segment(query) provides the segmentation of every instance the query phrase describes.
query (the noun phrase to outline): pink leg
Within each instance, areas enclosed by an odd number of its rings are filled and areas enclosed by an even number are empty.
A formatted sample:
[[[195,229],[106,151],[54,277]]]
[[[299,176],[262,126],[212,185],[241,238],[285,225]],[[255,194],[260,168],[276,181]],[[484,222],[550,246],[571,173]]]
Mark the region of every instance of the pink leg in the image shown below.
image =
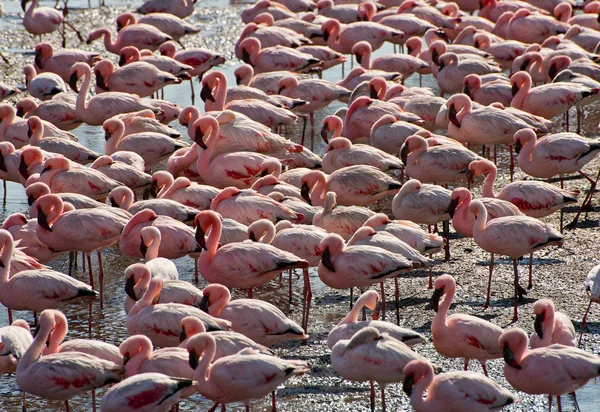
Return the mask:
[[[600,178],[600,168],[595,180],[591,179],[588,175],[579,170],[579,172],[583,177],[589,181],[591,185],[589,191],[581,205],[574,219],[570,224],[565,227],[567,229],[574,229],[578,221],[579,217],[582,212],[588,205],[589,202],[590,204],[599,178]]]
[[[310,309],[312,298],[312,290],[309,277],[309,273],[306,267],[303,274],[304,278],[305,300],[306,303],[305,322],[303,325],[305,332],[308,332],[309,317]]]
[[[314,112],[312,112],[309,114],[311,126],[311,151],[314,150],[314,131],[315,127],[314,116]]]
[[[218,406],[219,404],[218,402],[214,402],[216,403],[207,411],[210,412],[214,412]]]
[[[533,253],[530,253],[529,262],[529,274],[528,289],[532,289],[532,267]]]
[[[432,267],[430,264],[429,270],[429,274],[428,289],[432,289],[433,288],[432,277]],[[430,259],[432,259],[432,254],[429,254]]]
[[[91,260],[91,255],[88,255],[86,256],[88,265],[89,281],[90,287],[95,290],[94,284],[94,280],[93,276]]]
[[[86,267],[86,257],[84,252],[82,252],[82,269],[85,273]]]
[[[68,401],[69,400],[65,401],[65,408],[66,412],[70,412],[70,409]]]
[[[509,145],[510,161],[510,180],[512,183],[514,176],[514,159],[513,146],[511,145]]]
[[[385,412],[386,410],[385,393],[384,388],[382,388],[381,391],[382,407],[382,411]]]
[[[95,412],[96,412],[96,395],[95,390],[93,390],[91,391],[92,405],[92,411]]]
[[[101,254],[98,250],[97,254],[99,267],[99,272],[100,302],[100,309],[103,309],[103,288],[104,278],[102,261],[101,256]]]
[[[383,280],[381,283],[380,281],[381,293],[381,306],[382,320],[385,320],[386,298],[385,300],[385,288]]]
[[[193,78],[190,79],[191,93],[191,97],[192,105],[194,105],[195,95],[193,84]]]
[[[491,254],[490,257],[489,271],[489,275],[487,293],[486,301],[484,305],[484,309],[488,308],[490,304],[491,288],[491,284],[493,272],[494,262],[494,254]]]
[[[276,407],[276,393],[274,390],[272,393],[272,412],[276,412],[277,408]]]
[[[468,370],[468,366],[470,361],[470,359],[466,358],[464,360],[464,371],[467,371]]]
[[[396,313],[397,325],[399,325],[399,292],[398,277],[394,278],[395,288],[395,295]]]
[[[11,309],[7,309],[8,313],[8,322],[10,326],[13,322],[12,310]]]
[[[551,411],[552,409],[552,402],[553,400],[551,395],[548,395],[548,410]]]
[[[581,347],[581,344],[583,333],[585,329],[586,322],[587,316],[590,310],[592,303],[593,303],[592,300],[590,300],[583,318],[581,324],[579,341],[578,342],[578,347]]]
[[[252,288],[249,288],[248,291],[248,298],[251,299],[253,298],[253,293]]]
[[[488,376],[487,368],[486,366],[486,362],[484,361],[480,361],[483,371],[485,376]]]
[[[513,258],[514,278],[514,286],[515,290],[514,303],[514,311],[513,322],[516,322],[518,319],[518,309],[519,287],[519,278],[517,260]]]
[[[371,412],[374,412],[375,408],[375,392],[374,385],[373,381],[370,381],[370,400]]]
[[[558,408],[558,412],[562,412],[562,409],[561,400],[560,396],[557,396],[557,402]]]
[[[198,258],[194,258],[194,264],[195,268],[194,275],[194,282],[197,284],[199,280],[199,275],[198,260],[199,260]]]
[[[288,273],[289,282],[288,283],[289,301],[290,305],[291,304],[293,300],[292,285],[292,270],[289,270]]]

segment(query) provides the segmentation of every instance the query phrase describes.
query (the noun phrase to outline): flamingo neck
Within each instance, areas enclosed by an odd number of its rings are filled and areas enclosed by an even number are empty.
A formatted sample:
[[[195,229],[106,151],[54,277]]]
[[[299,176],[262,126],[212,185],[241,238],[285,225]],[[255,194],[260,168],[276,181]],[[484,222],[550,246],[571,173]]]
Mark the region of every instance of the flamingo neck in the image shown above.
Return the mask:
[[[29,7],[26,12],[26,15],[31,16],[36,8],[38,7],[38,0],[32,0],[32,1]]]
[[[447,327],[446,321],[447,315],[453,299],[455,292],[455,288],[450,290],[446,291],[438,307],[438,311],[435,315],[432,324],[432,328],[446,329]]]
[[[213,154],[215,149],[215,143],[218,139],[219,135],[219,128],[211,128],[210,134],[205,142],[207,149],[200,151],[198,155],[198,161],[197,163],[198,173],[202,176],[207,174],[209,170],[209,166],[213,158]]]
[[[528,139],[522,147],[518,157],[519,168],[520,166],[522,169],[522,165],[531,166],[532,158],[533,151],[537,142],[537,138]]]
[[[214,317],[219,317],[222,310],[230,303],[231,296],[228,290],[223,289],[222,293],[218,296],[218,299],[214,303],[209,306],[209,314]]]
[[[155,295],[160,294],[160,290],[157,294],[156,291],[150,289],[146,289],[145,293],[140,300],[135,303],[128,314],[128,318],[132,317],[136,315],[141,311],[147,307],[151,305]]]
[[[458,112],[456,116],[459,123],[462,123],[462,121],[464,117],[471,113],[472,109],[472,103],[470,99],[465,99],[464,104],[460,111]]]
[[[371,69],[371,50],[368,48],[366,48],[363,55],[361,59],[361,67],[362,67],[367,70]]]
[[[200,260],[203,264],[208,266],[212,260],[216,253],[221,235],[222,231],[222,225],[221,220],[217,218],[211,217],[210,227],[210,231],[206,240],[206,252],[200,254]]]
[[[6,117],[2,119],[0,119],[0,136],[4,136],[6,131],[14,122],[16,117],[16,113],[14,109],[13,110],[12,107],[8,110],[8,113]]]
[[[310,195],[311,199],[312,206],[324,206],[326,202],[325,203],[326,193],[326,177],[322,174],[319,173],[318,177]],[[324,211],[323,215],[326,213]]]
[[[106,155],[111,155],[118,151],[118,146],[119,142],[123,136],[124,130],[123,124],[119,123],[117,128],[115,131],[105,143],[104,147]]]
[[[328,42],[329,47],[333,48],[339,45],[340,41],[339,36],[341,29],[340,25],[338,24],[333,25],[333,26],[328,39],[327,44]]]
[[[194,380],[198,382],[199,386],[208,384],[208,376],[210,372],[210,365],[214,358],[216,351],[216,343],[214,339],[207,339],[207,343],[205,349],[203,353],[200,361],[194,373]]]
[[[107,29],[100,29],[103,36],[103,38],[106,51],[107,50],[114,54],[119,54],[120,50],[121,49],[117,47],[116,42],[114,44],[112,41],[112,33]]]
[[[487,211],[485,207],[481,207],[476,217],[475,223],[473,228],[473,232],[474,238],[476,233],[481,233],[485,230],[487,222]]]
[[[158,258],[159,252],[159,248],[161,243],[161,239],[158,237],[152,237],[151,242],[147,249],[145,256],[145,260],[148,261]],[[147,281],[148,285],[150,280],[148,276],[144,276],[148,278]]]
[[[30,365],[36,362],[41,356],[46,344],[46,342],[53,326],[54,325],[49,324],[46,322],[42,322],[38,333],[33,340],[33,341],[23,356],[17,368],[17,375],[24,373],[28,369]]]
[[[127,378],[139,374],[141,368],[143,364],[151,355],[152,351],[152,347],[146,339],[140,339],[140,344],[139,351],[134,354],[130,359],[125,366],[125,378]]]
[[[542,325],[543,335],[543,339],[541,339],[543,346],[548,346],[552,345],[552,337],[554,329],[554,325],[555,317],[554,311],[546,310],[545,313],[545,317]]]
[[[134,196],[132,191],[130,190],[124,190],[123,198],[121,204],[120,203],[120,208],[124,210],[129,210],[133,203],[133,198]]]
[[[428,150],[428,145],[426,141],[423,142],[420,138],[419,140],[419,144],[416,149],[411,152],[407,157],[407,160],[410,164],[415,165],[418,163],[418,160],[422,155],[424,153]]]
[[[10,264],[13,253],[14,248],[14,244],[12,239],[7,236],[4,245],[0,254],[0,262],[2,265],[0,268],[0,284],[5,284],[9,282]]]
[[[32,135],[29,141],[29,144],[33,146],[37,145],[41,140],[43,136],[43,129],[44,127],[42,122],[41,121],[37,122],[36,120],[36,125],[35,130]]]
[[[496,195],[494,191],[494,184],[496,179],[497,173],[497,169],[491,166],[486,177],[484,180],[482,188],[482,197],[496,198]]]
[[[217,83],[217,90],[215,98],[215,102],[212,110],[219,111],[224,110],[227,90],[227,81],[225,75],[219,75],[217,78],[218,82]]]
[[[143,271],[141,276],[135,283],[134,288],[134,292],[136,297],[142,296],[148,288],[150,283],[151,277],[150,272],[148,271]]]
[[[513,98],[511,102],[511,107],[522,109],[524,101],[530,90],[531,86],[531,79],[526,77],[525,80],[520,88]]]
[[[544,71],[543,68],[543,60],[541,56],[539,55],[535,55],[532,62],[527,71],[533,76],[537,76],[542,75]],[[549,59],[547,63],[550,63]]]
[[[76,112],[85,112],[87,109],[86,103],[86,99],[91,83],[91,70],[87,69],[83,76],[84,80],[77,96],[76,103]],[[106,36],[105,38],[105,45],[106,43]],[[110,39],[110,31],[109,34]]]
[[[410,399],[414,409],[419,410],[430,410],[428,403],[428,399],[424,399],[423,396],[424,393],[431,383],[433,379],[432,371],[429,367],[425,374],[418,382],[414,384]]]
[[[44,355],[54,354],[60,352],[60,344],[62,343],[68,332],[68,326],[66,322],[59,316],[55,317],[56,321],[56,325],[54,329],[51,333],[49,339],[48,347],[44,351]]]
[[[363,300],[362,302],[360,298],[359,299],[350,311],[342,320],[339,324],[340,325],[353,323],[357,323],[359,315],[361,311],[365,305]]]

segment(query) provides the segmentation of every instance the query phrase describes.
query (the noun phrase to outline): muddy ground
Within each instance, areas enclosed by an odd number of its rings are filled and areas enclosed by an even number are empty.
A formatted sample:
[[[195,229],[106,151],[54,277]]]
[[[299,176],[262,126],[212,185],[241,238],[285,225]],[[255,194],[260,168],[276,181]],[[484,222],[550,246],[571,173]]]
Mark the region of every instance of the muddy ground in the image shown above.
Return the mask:
[[[520,302],[520,320],[512,325],[513,284],[512,263],[506,259],[497,259],[492,291],[492,307],[483,311],[487,280],[489,256],[471,240],[451,233],[451,261],[445,262],[437,255],[433,275],[452,274],[457,279],[457,290],[452,312],[477,315],[504,327],[521,327],[531,333],[533,329],[532,303],[538,298],[551,298],[559,310],[569,315],[578,331],[588,301],[583,282],[587,273],[598,262],[599,228],[599,200],[594,199],[594,209],[582,218],[576,230],[565,232],[565,247],[546,249],[536,253],[534,261],[534,287]],[[332,369],[326,344],[327,332],[348,312],[349,292],[329,289],[320,282],[315,271],[311,270],[314,300],[311,312],[308,343],[292,342],[276,346],[277,353],[283,357],[309,360],[313,370],[304,377],[293,378],[278,390],[278,409],[294,411],[318,408],[329,411],[369,410],[369,384],[344,381]],[[200,2],[188,20],[203,27],[202,35],[183,39],[184,45],[209,47],[225,54],[229,59],[223,68],[232,81],[232,71],[239,62],[233,58],[233,44],[242,27],[239,14],[245,5],[218,1]],[[95,308],[92,337],[117,344],[128,336],[122,304],[125,295],[122,278],[123,270],[136,260],[119,254],[117,247],[104,251],[105,275],[105,309]],[[10,1],[4,4],[6,15],[0,19],[0,50],[10,61],[9,65],[0,62],[0,77],[8,84],[23,84],[22,66],[33,60],[32,51],[37,41],[20,27],[20,11],[18,2]],[[430,336],[429,329],[434,314],[429,303],[432,291],[427,289],[427,272],[417,271],[400,280],[400,324]],[[111,25],[119,13],[135,8],[140,3],[109,1],[105,7],[88,9],[86,1],[69,2],[69,18],[85,35],[94,28]],[[294,276],[294,299],[291,305],[287,297],[287,283],[275,281],[255,291],[255,297],[270,301],[300,322],[302,285],[300,274]],[[64,307],[70,322],[69,338],[87,337],[87,306],[82,303]],[[20,409],[21,395],[12,376],[4,376],[0,381],[0,410],[16,410]],[[600,309],[593,305],[583,342],[585,350],[598,354],[600,350]],[[23,188],[9,182],[6,202],[0,209],[0,217],[28,210]],[[414,349],[446,370],[462,370],[462,360],[445,359],[437,354],[430,342]],[[83,143],[98,151],[104,150],[101,127],[82,126],[74,131]],[[582,411],[595,411],[600,388],[593,381],[577,393]],[[390,385],[386,392],[387,410],[411,410],[400,385]],[[547,410],[547,398],[519,393],[520,402],[506,410]],[[166,98],[184,106],[190,104],[189,84],[167,87]],[[595,138],[600,117],[597,106],[585,111],[584,135]],[[182,410],[206,410],[212,403],[197,395],[181,403]],[[29,397],[28,410],[59,410],[62,404]],[[510,388],[503,376],[503,360],[488,361],[488,369],[493,379]],[[73,32],[67,32],[67,46],[102,51],[103,45],[98,41],[90,45],[80,44]],[[193,280],[193,263],[190,258],[177,260],[181,279]],[[88,410],[91,406],[89,395],[72,399],[71,410]],[[497,190],[509,180],[505,155],[501,161]],[[566,181],[567,188],[587,190],[587,181],[575,177]],[[391,282],[389,282],[387,319],[394,320],[395,314]],[[67,271],[67,258],[62,256],[49,264],[56,270]],[[327,80],[338,81],[342,76],[337,67],[324,75]],[[316,115],[317,122],[340,106],[337,102]],[[253,402],[253,410],[268,410],[271,404],[266,400]],[[288,137],[299,142],[301,128],[289,128]],[[593,175],[598,169],[600,162],[593,162],[583,169]],[[520,265],[522,284],[526,284],[527,265],[525,260]],[[565,219],[569,223],[576,211],[576,207],[566,208]],[[61,41],[59,34],[46,37],[58,48]],[[324,142],[315,140],[315,152],[322,154]],[[558,214],[543,220],[558,226]],[[31,313],[20,312],[17,316],[33,322]],[[390,213],[389,200],[378,205],[385,212]],[[81,271],[81,262],[76,276],[85,281],[88,276]],[[424,77],[424,85],[436,86],[431,77]],[[6,324],[6,312],[0,311],[0,324]],[[564,399],[565,410],[574,409],[569,399]],[[418,85],[418,78],[409,78],[407,86]],[[390,53],[392,48],[383,48],[374,55]],[[470,369],[480,371],[479,364],[472,363]],[[516,179],[527,178],[517,170]],[[557,120],[557,130],[563,126],[561,120]],[[479,180],[474,191],[479,196]],[[115,55],[103,54],[116,61]],[[55,2],[43,1],[44,6]],[[233,295],[242,298],[242,292]]]

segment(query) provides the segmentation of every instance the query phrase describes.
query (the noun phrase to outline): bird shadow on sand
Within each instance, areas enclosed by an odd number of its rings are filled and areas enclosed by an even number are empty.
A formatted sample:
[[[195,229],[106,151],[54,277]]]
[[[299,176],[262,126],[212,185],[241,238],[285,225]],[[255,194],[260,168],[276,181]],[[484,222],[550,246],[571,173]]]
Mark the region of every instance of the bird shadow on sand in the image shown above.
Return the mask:
[[[292,387],[288,387],[277,390],[277,397],[287,397],[317,393],[322,394],[330,394],[334,395],[345,394],[352,392],[364,393],[370,391],[370,387],[346,386],[342,384],[346,381],[337,377],[332,377],[327,380],[332,381],[330,385],[311,385]]]

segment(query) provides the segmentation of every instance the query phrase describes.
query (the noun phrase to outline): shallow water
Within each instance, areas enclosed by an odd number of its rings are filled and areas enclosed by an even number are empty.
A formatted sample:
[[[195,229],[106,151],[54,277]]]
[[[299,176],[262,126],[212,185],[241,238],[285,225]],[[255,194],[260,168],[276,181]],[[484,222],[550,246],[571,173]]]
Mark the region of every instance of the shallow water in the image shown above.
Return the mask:
[[[311,338],[306,345],[291,342],[277,346],[276,350],[281,356],[308,360],[314,369],[306,376],[292,379],[278,391],[278,407],[282,410],[308,410],[317,406],[329,410],[368,410],[368,384],[343,381],[331,368],[326,343],[327,332],[346,314],[349,298],[348,291],[331,291],[320,282],[315,271],[310,271],[314,297],[309,330]],[[597,262],[598,234],[597,222],[598,214],[596,208],[583,223],[588,227],[566,234],[567,242],[564,248],[544,250],[535,256],[535,287],[520,306],[521,319],[517,325],[531,332],[532,326],[531,303],[539,297],[554,298],[557,308],[579,320],[587,303],[582,283],[586,273]],[[454,237],[451,242],[453,257],[447,264],[437,258],[433,274],[450,273],[457,277],[458,284],[454,310],[483,316],[503,326],[507,326],[512,316],[512,269],[509,261],[501,260],[497,263],[493,288],[492,308],[484,312],[480,309],[485,297],[488,256],[475,246],[473,240]],[[225,72],[229,81],[234,82],[233,71],[239,62],[232,58],[232,45],[242,26],[239,15],[243,5],[213,0],[198,4],[196,12],[188,20],[202,26],[201,36],[182,40],[186,45],[209,47],[225,53],[230,59],[220,70]],[[103,251],[105,274],[105,308],[101,311],[95,303],[93,320],[92,337],[116,344],[128,336],[122,304],[125,296],[122,279],[123,270],[136,260],[119,254],[117,246]],[[20,27],[20,4],[10,0],[4,4],[5,16],[0,19],[0,49],[12,62],[11,67],[0,63],[0,68],[7,82],[16,83],[23,80],[19,69],[25,61],[30,61],[35,40]],[[427,334],[433,314],[428,303],[431,293],[426,287],[426,272],[418,272],[401,281],[401,324]],[[84,35],[92,29],[112,22],[119,13],[136,7],[138,2],[108,0],[105,9],[88,9],[86,0],[70,0],[70,17]],[[275,304],[296,321],[300,320],[301,279],[299,272],[293,275],[294,296],[292,305],[287,299],[287,275],[282,283],[276,280],[256,290],[255,296]],[[69,318],[70,338],[87,337],[87,304],[77,303],[62,308]],[[28,213],[23,187],[9,182],[7,186],[6,201],[0,208],[0,219],[14,212]],[[21,403],[21,395],[12,376],[4,376],[0,381],[0,410],[19,410]],[[82,126],[74,131],[82,143],[99,152],[103,151],[104,139],[101,127]],[[593,306],[584,340],[586,350],[597,353],[600,345],[597,309]],[[598,385],[593,381],[577,393],[582,412],[597,410]],[[409,410],[410,406],[399,385],[391,385],[385,390],[388,410]],[[462,361],[440,358],[430,343],[415,350],[447,370],[462,370]],[[183,107],[191,103],[188,83],[166,87],[165,98]],[[546,397],[520,394],[521,402],[507,410],[547,410]],[[29,410],[60,410],[63,404],[28,397]],[[183,410],[206,410],[213,404],[197,395],[181,403]],[[187,257],[176,261],[182,279],[193,281],[193,261]],[[599,118],[597,107],[586,113],[585,131],[588,135],[595,134]],[[491,377],[509,387],[502,374],[503,360],[488,361]],[[71,410],[87,410],[91,407],[89,395],[75,397],[71,402]],[[79,45],[74,35],[68,34],[68,46],[102,50],[100,42]],[[507,181],[508,156],[501,151],[499,181]],[[335,103],[316,115],[317,130],[323,117],[333,112],[343,104]],[[340,66],[324,72],[324,79],[336,81],[342,77]],[[67,272],[67,256],[51,261],[52,268]],[[286,130],[287,137],[300,142],[300,125]],[[253,410],[269,410],[270,400],[254,401]],[[388,319],[394,320],[393,296],[388,292]],[[324,144],[318,137],[314,142],[314,151],[322,155]],[[432,76],[424,76],[422,85],[437,88]],[[568,181],[569,187],[586,188],[583,180]],[[88,281],[79,261],[76,278]],[[374,56],[393,52],[391,45],[374,52]],[[418,86],[419,78],[415,75],[406,81],[407,86]],[[33,323],[31,313],[20,312],[15,315]],[[566,411],[572,409],[572,402],[566,396],[562,404]],[[0,311],[0,324],[7,324],[6,311]],[[60,44],[60,36],[52,35],[51,39],[54,45]],[[598,166],[597,162],[587,168],[592,174]],[[389,204],[381,203],[380,207],[389,212]],[[567,222],[575,209],[571,208],[566,216]],[[54,5],[53,1],[42,1],[43,5]],[[243,297],[244,293],[234,292],[234,297]],[[473,362],[471,370],[481,370]],[[175,122],[171,125],[186,132]],[[196,105],[202,106],[197,95]],[[196,82],[196,94],[201,89]],[[549,221],[557,223],[556,216]],[[201,280],[199,288],[206,284]]]

